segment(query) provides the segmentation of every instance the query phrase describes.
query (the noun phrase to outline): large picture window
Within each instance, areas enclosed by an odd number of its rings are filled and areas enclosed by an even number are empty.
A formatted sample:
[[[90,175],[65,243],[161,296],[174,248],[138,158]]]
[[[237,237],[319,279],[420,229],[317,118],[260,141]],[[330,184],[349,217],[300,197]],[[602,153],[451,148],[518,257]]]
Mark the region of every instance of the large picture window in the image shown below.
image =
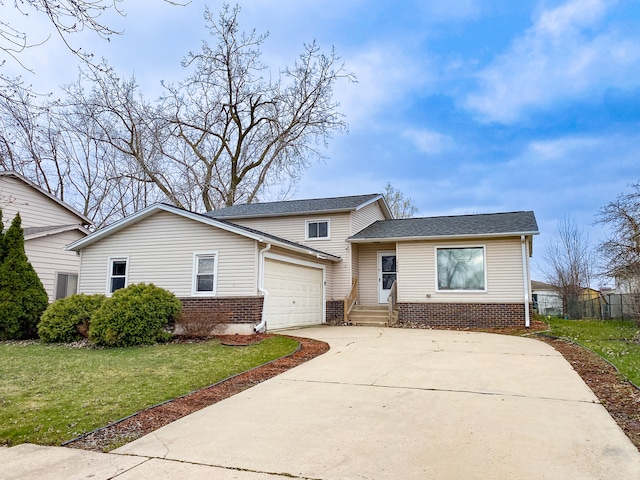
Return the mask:
[[[453,291],[457,290],[474,291],[482,291],[486,290],[485,279],[485,252],[484,247],[460,247],[456,248],[437,248],[437,289],[440,291]]]
[[[193,291],[194,294],[205,295],[211,295],[215,294],[216,284],[217,258],[217,253],[196,253],[194,256],[194,268]]]

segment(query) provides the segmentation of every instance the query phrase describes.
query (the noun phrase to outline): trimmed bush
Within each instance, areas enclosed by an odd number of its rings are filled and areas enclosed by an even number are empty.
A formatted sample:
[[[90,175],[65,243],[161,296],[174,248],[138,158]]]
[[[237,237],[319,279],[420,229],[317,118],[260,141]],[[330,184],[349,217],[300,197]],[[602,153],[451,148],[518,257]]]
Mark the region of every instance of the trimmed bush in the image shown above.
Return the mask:
[[[105,300],[107,296],[100,294],[91,295],[77,294],[56,301],[50,305],[44,313],[38,326],[38,333],[41,339],[47,342],[53,342],[68,343],[77,341],[88,336],[88,331],[93,314],[97,311]]]
[[[115,291],[111,297],[107,298],[93,316],[89,331],[89,339],[96,344],[105,346],[122,347],[155,343],[170,340],[171,334],[164,329],[180,315],[182,304],[173,293],[152,284],[139,283]]]

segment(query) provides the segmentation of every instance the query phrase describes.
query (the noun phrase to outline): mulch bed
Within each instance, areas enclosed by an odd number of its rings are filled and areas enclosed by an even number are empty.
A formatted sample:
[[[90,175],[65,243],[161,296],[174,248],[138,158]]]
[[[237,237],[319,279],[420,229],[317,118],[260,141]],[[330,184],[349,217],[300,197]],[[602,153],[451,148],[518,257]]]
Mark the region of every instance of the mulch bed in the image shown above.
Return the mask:
[[[599,399],[603,405],[640,452],[640,390],[622,377],[613,366],[598,355],[580,346],[565,340],[539,335],[538,338],[548,343],[563,355]]]
[[[68,447],[101,452],[116,448],[143,436],[182,417],[234,395],[320,355],[330,349],[327,343],[306,338],[290,337],[300,341],[300,348],[290,355],[273,361],[208,387],[139,412],[131,416],[73,440],[63,445]],[[216,336],[223,344],[241,347],[257,343],[271,336],[270,333],[244,336],[238,335]],[[193,342],[199,340],[181,340],[185,342]]]
[[[290,355],[182,397],[137,413],[127,419],[107,426],[65,444],[65,446],[95,451],[107,451],[139,438],[182,417],[222,400],[264,381],[326,352],[330,348],[326,343],[310,339],[294,337],[302,344],[299,350]],[[563,355],[594,393],[640,452],[640,390],[622,378],[614,367],[596,354],[575,344],[539,333],[536,337],[552,346]],[[528,330],[520,328],[481,329],[486,332],[516,335],[532,335],[543,331],[548,327],[542,322],[534,321]],[[272,335],[263,334],[248,336],[218,336],[222,343],[239,347],[258,342]],[[404,325],[405,328],[424,328],[417,325]]]

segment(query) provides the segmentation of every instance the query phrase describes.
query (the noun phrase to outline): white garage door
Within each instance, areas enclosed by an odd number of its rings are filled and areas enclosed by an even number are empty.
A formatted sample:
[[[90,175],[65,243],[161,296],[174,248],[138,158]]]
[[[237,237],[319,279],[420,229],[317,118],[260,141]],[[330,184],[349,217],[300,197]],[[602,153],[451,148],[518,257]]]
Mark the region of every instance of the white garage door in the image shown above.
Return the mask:
[[[323,322],[323,274],[321,269],[289,263],[267,258],[265,262],[265,268],[264,287],[268,293],[266,300],[265,309],[268,330],[289,327],[319,324]]]

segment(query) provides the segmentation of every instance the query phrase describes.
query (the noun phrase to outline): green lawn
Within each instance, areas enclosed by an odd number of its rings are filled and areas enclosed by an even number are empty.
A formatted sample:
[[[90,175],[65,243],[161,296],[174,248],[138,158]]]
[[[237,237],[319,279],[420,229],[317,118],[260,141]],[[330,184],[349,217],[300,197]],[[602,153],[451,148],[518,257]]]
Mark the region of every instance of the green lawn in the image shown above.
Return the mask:
[[[297,341],[283,337],[271,337],[257,345],[246,347],[229,347],[220,345],[217,341],[192,344],[168,344],[144,347],[111,349],[91,349],[31,343],[0,342],[0,445],[13,445],[27,442],[48,445],[56,445],[145,408],[192,391],[292,352],[299,346]]]
[[[640,385],[640,329],[634,321],[594,320],[565,320],[552,318],[549,322],[552,335],[569,339],[586,347],[596,352],[614,364],[622,374],[636,385]]]

